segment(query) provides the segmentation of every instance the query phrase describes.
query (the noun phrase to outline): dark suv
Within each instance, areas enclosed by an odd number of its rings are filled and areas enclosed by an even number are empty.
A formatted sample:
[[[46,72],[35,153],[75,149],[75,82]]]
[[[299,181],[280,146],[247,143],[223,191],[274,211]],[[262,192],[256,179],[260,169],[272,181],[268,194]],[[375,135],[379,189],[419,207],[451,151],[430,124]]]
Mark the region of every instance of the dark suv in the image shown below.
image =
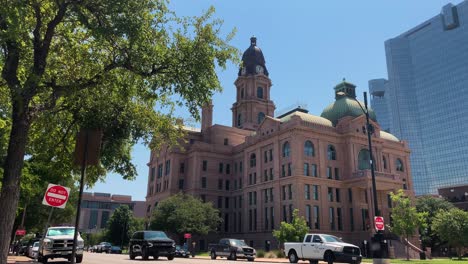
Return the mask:
[[[162,231],[149,231],[138,231],[134,233],[130,241],[129,248],[129,257],[133,260],[137,256],[141,256],[143,260],[147,260],[152,255],[154,259],[158,259],[160,255],[161,256],[165,256],[169,260],[173,260],[175,255],[175,243],[172,239],[168,238],[166,234]]]

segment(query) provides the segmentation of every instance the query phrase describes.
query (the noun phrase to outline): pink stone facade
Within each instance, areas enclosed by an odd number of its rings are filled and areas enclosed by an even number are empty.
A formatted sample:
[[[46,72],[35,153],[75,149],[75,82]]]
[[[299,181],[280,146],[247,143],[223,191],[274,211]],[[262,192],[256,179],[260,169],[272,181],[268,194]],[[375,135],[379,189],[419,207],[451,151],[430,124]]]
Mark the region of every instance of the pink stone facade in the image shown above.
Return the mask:
[[[257,248],[265,248],[268,242],[275,249],[278,243],[272,235],[272,229],[278,229],[281,221],[291,221],[292,210],[298,209],[300,216],[305,217],[311,232],[327,233],[341,237],[346,241],[360,245],[365,240],[369,241],[374,232],[373,225],[374,212],[370,169],[360,167],[359,153],[368,148],[367,137],[362,129],[366,122],[365,116],[345,116],[334,126],[326,119],[306,113],[302,108],[274,118],[275,106],[270,97],[271,82],[268,76],[260,73],[239,77],[235,83],[237,94],[232,109],[232,127],[211,124],[213,117],[203,117],[203,129],[199,132],[189,131],[183,152],[177,148],[165,148],[151,151],[147,195],[147,216],[149,220],[157,203],[180,191],[198,197],[219,209],[224,222],[217,233],[203,238],[196,238],[200,250],[221,237],[240,238]],[[379,129],[378,123],[371,121],[375,128],[372,141],[375,164],[378,206],[387,222],[390,218],[389,192],[404,188],[409,196],[414,196],[409,161],[410,151],[406,143]],[[212,114],[212,104],[204,108],[203,113]]]

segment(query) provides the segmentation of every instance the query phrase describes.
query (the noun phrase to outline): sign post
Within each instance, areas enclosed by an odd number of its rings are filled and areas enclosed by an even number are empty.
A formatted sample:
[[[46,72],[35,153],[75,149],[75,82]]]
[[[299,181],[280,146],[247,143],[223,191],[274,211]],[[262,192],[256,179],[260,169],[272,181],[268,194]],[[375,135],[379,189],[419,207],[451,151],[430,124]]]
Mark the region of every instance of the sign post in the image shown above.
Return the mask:
[[[375,229],[378,231],[383,231],[385,228],[384,222],[384,218],[380,216],[375,216],[374,219]]]

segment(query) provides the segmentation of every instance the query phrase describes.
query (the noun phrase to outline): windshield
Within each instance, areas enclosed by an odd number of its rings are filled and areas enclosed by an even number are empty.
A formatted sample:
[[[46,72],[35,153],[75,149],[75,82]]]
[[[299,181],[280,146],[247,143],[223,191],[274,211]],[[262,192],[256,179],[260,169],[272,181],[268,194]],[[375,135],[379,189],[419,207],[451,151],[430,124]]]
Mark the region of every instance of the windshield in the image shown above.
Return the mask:
[[[39,242],[34,242],[33,247],[39,247]]]
[[[328,235],[323,235],[324,240],[327,242],[344,242],[339,238],[334,236]]]
[[[234,240],[230,240],[231,245],[234,246],[247,246],[247,244],[242,240],[232,239]]]
[[[74,235],[74,228],[61,228],[57,229],[49,229],[47,235],[48,236],[55,236],[70,235]]]
[[[168,238],[166,234],[164,232],[158,231],[153,231],[149,232],[145,232],[144,235],[144,239],[150,239],[148,240],[155,239],[164,238]]]

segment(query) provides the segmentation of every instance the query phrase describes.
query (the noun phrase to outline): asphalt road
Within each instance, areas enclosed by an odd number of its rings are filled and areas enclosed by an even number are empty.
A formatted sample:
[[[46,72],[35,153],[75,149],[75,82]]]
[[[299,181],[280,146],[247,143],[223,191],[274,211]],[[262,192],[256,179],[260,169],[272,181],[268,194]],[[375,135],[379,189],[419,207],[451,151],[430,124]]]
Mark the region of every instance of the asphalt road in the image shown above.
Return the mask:
[[[83,260],[83,264],[149,264],[164,264],[162,263],[171,264],[219,264],[252,263],[288,263],[287,259],[277,259],[273,262],[271,262],[266,259],[258,260],[256,258],[255,262],[249,262],[246,260],[240,260],[234,261],[218,258],[216,260],[212,260],[206,257],[186,258],[176,258],[172,261],[168,261],[166,257],[161,257],[157,260],[154,260],[151,256],[148,261],[143,261],[139,256],[134,260],[130,260],[128,255],[109,254],[99,253],[93,253],[85,252]],[[49,260],[49,263],[60,264],[68,264],[70,263],[61,259],[55,259],[53,260]],[[310,263],[308,262],[300,261],[299,263]]]

